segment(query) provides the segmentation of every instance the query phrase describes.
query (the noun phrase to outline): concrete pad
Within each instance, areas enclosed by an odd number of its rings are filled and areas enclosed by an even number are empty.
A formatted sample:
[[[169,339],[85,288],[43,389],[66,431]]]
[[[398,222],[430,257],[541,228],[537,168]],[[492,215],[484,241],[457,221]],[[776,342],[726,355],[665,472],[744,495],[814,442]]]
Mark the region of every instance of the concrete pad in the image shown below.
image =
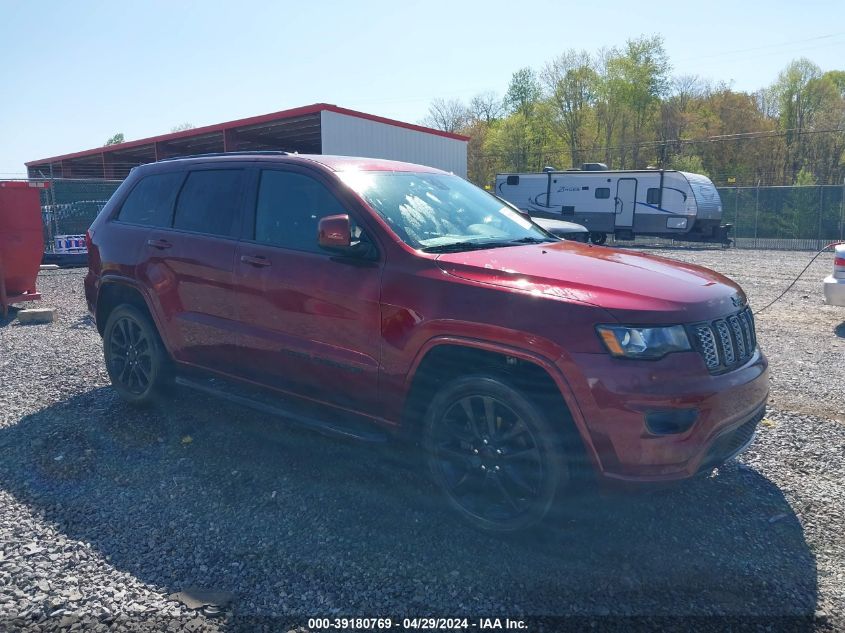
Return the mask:
[[[17,319],[22,324],[36,324],[51,323],[57,320],[58,316],[56,308],[30,308],[17,311]]]

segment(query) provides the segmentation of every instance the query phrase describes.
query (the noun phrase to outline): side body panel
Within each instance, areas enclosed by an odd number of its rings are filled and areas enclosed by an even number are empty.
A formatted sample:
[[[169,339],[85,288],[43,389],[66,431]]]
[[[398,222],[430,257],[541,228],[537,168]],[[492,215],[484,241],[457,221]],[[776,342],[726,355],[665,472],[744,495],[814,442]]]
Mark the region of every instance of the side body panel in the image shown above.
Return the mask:
[[[230,296],[237,305],[238,320],[242,329],[236,371],[242,376],[257,383],[377,417],[381,415],[378,382],[380,353],[379,310],[383,256],[374,261],[353,259],[318,249],[304,250],[260,243],[253,239],[261,170],[307,178],[324,186],[342,208],[371,235],[359,204],[334,180],[318,170],[265,164],[257,166],[249,201],[243,240],[238,245],[235,261],[235,290]],[[289,220],[280,207],[279,216],[282,227]],[[313,245],[317,242],[317,224],[314,220]]]
[[[142,248],[137,277],[142,284],[153,289],[154,307],[168,331],[172,354],[176,360],[193,363],[224,372],[238,354],[238,327],[237,306],[233,299],[235,290],[233,267],[237,240],[163,229],[151,229]],[[171,244],[162,250],[152,244]]]

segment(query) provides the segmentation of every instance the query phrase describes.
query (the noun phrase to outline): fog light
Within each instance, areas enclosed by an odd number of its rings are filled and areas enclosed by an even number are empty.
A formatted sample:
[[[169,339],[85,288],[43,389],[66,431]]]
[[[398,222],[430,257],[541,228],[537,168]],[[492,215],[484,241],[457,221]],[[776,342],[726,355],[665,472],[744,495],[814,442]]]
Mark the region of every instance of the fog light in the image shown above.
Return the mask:
[[[698,416],[698,409],[673,409],[675,410],[659,411],[650,412],[645,415],[646,426],[651,433],[657,435],[680,434],[688,430],[694,423]]]
[[[666,227],[670,229],[687,229],[688,219],[686,218],[673,217],[671,218],[667,218]]]

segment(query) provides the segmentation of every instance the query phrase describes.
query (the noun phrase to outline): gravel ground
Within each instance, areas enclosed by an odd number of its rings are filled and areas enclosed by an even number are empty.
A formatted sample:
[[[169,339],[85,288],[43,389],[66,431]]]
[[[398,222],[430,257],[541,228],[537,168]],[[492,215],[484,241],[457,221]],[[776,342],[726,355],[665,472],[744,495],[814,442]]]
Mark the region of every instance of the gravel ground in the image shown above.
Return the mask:
[[[45,271],[38,280],[45,304],[59,308],[59,323],[25,327],[6,319],[0,327],[0,630],[247,630],[303,626],[308,616],[440,616],[495,617],[570,616],[569,620],[530,621],[532,628],[630,628],[735,629],[836,631],[845,628],[845,488],[844,362],[845,310],[822,306],[820,280],[832,265],[825,256],[785,298],[758,318],[759,340],[772,361],[772,407],[751,450],[708,477],[663,490],[602,493],[546,526],[519,537],[492,537],[469,530],[445,510],[405,449],[355,445],[294,430],[280,420],[183,392],[155,410],[137,411],[125,406],[110,389],[101,361],[100,341],[85,311],[81,271]],[[810,258],[808,254],[762,251],[654,249],[655,253],[711,266],[742,283],[756,309],[775,297]],[[224,592],[232,597],[222,616],[189,608],[168,596],[192,586]]]

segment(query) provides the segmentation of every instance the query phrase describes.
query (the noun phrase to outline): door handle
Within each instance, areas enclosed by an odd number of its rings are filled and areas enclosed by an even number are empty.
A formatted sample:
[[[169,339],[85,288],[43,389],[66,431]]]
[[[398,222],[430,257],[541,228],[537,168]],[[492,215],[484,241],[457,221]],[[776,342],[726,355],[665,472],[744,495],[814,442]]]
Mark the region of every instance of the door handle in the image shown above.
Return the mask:
[[[161,250],[171,248],[172,244],[168,241],[163,239],[151,239],[147,241],[147,245]]]
[[[271,265],[271,261],[267,258],[263,256],[258,256],[242,255],[240,259],[241,262],[257,267],[266,267]]]

